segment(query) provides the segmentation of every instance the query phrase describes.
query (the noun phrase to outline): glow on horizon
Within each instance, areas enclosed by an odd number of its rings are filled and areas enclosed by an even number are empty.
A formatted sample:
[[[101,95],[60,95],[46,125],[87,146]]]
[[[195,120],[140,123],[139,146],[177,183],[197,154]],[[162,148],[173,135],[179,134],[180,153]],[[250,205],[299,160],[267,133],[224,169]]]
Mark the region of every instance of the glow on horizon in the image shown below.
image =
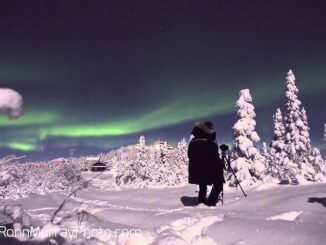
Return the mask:
[[[5,146],[11,149],[13,149],[23,151],[33,151],[37,149],[36,144],[28,143],[15,142],[11,142],[6,144],[5,145]]]

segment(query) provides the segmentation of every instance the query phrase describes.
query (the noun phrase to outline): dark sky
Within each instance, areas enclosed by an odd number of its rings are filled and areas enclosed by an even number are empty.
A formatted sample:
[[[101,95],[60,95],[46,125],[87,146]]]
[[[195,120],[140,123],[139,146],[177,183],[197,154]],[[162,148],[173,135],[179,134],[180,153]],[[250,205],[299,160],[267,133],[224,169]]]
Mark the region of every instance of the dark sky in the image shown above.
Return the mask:
[[[184,137],[188,139],[193,123],[198,120],[212,120],[216,126],[219,142],[230,143],[235,117],[235,103],[240,89],[249,88],[253,97],[257,115],[257,130],[263,141],[269,142],[272,136],[272,116],[278,107],[284,108],[284,83],[287,70],[293,69],[300,92],[299,97],[307,111],[313,144],[319,147],[322,143],[323,125],[326,121],[326,106],[324,101],[326,93],[326,4],[322,1],[257,1],[199,1],[162,1],[34,1],[30,0],[16,1],[0,1],[0,87],[10,87],[20,92],[24,98],[24,115],[16,121],[10,121],[3,116],[0,117],[1,150],[6,153],[13,150],[38,151],[40,158],[57,154],[68,154],[70,148],[77,148],[76,154],[93,153],[136,142],[141,134],[145,135],[149,142],[159,138],[175,143]]]

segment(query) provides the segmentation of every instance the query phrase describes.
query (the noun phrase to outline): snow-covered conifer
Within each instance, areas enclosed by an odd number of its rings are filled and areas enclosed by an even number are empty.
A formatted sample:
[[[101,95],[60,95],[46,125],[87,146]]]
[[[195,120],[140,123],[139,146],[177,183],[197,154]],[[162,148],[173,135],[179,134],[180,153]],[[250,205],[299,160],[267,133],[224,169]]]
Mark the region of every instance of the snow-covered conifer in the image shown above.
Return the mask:
[[[145,149],[146,145],[145,144],[145,138],[144,136],[140,136],[139,140],[137,156],[136,162],[138,163],[136,164],[140,166],[138,167],[144,167],[146,166],[145,159],[145,153],[146,155]]]
[[[147,152],[145,137],[144,136],[140,136],[139,141],[137,156],[136,162],[133,167],[134,167],[135,172],[138,174],[140,179],[144,182],[146,182],[146,180],[150,179],[151,171],[152,171],[151,168],[148,155]]]
[[[306,147],[301,137],[300,132],[304,126],[302,119],[302,114],[300,108],[301,102],[298,98],[298,93],[299,91],[295,83],[295,77],[291,69],[287,74],[286,81],[286,102],[285,107],[286,111],[285,116],[285,149],[287,152],[290,160],[296,163],[300,160],[301,156],[307,151]]]
[[[293,183],[297,182],[297,176],[301,174],[302,164],[307,156],[307,151],[308,153],[306,138],[301,135],[306,134],[304,129],[306,128],[302,117],[302,113],[300,109],[301,102],[298,98],[298,94],[299,90],[296,86],[295,81],[296,79],[291,69],[287,74],[286,81],[286,85],[285,122],[285,150],[287,154],[285,163],[286,161],[285,172],[285,176],[289,181]]]
[[[285,140],[286,161],[285,161],[288,166],[285,166],[285,177],[292,182],[298,182],[298,179],[303,180],[313,180],[317,170],[314,166],[314,163],[309,160],[315,157],[310,157],[312,153],[311,146],[311,142],[309,134],[309,129],[307,115],[304,108],[300,109],[301,105],[301,102],[298,98],[298,90],[295,83],[295,77],[291,69],[288,71],[286,79],[286,102],[285,107],[286,111],[285,118]]]
[[[141,148],[145,147],[146,143],[145,136],[141,135],[143,136],[140,136],[139,141],[139,145]]]
[[[163,164],[167,164],[168,160],[168,146],[167,141],[164,141],[163,145],[161,147],[161,160]]]
[[[188,154],[187,156],[188,145],[185,139],[184,138],[178,143],[177,150],[177,162],[181,165],[187,165],[188,161]]]
[[[184,138],[178,143],[177,149],[175,153],[176,157],[175,156],[177,175],[177,179],[178,183],[184,183],[187,181],[188,165],[188,160],[189,162],[187,151],[188,153],[188,144]]]
[[[301,140],[305,145],[306,150],[306,154],[310,154],[309,153],[311,149],[311,144],[310,135],[309,131],[310,129],[308,125],[308,121],[306,112],[304,108],[301,109],[301,114],[302,118],[303,126],[300,131],[301,139]]]
[[[265,167],[263,163],[263,159],[259,152],[253,144],[253,142],[258,142],[260,139],[256,131],[255,130],[256,122],[254,119],[256,115],[254,111],[254,107],[252,104],[252,98],[249,89],[245,89],[240,91],[239,98],[236,103],[237,111],[237,121],[233,127],[233,146],[231,167],[233,168],[236,174],[238,179],[242,184],[247,185],[252,183],[265,171]],[[231,187],[237,184],[234,176],[230,174],[229,177]]]
[[[156,163],[156,170],[158,174],[158,181],[162,183],[167,183],[168,181],[168,177],[166,174],[166,172],[170,170],[169,165],[170,164],[168,160],[169,158],[169,152],[167,142],[165,141],[164,143],[160,145],[160,155],[159,162]],[[174,174],[172,173],[170,172],[170,174]]]
[[[282,112],[281,111],[279,107],[273,117],[274,131],[274,133],[273,138],[271,143],[270,144],[271,150],[275,151],[276,152],[280,152],[284,150],[284,138],[285,130],[283,122]]]
[[[325,163],[322,158],[322,156],[319,149],[315,147],[313,147],[308,158],[308,162],[304,162],[306,170],[304,171],[308,173],[307,174],[311,179],[311,180],[323,182],[324,181],[326,181],[326,167]]]
[[[261,155],[265,157],[268,155],[268,150],[267,145],[264,141],[263,144],[261,152]]]
[[[321,172],[320,164],[321,156],[320,151],[316,148],[312,148],[311,145],[310,135],[309,131],[310,129],[308,125],[308,121],[306,112],[304,108],[301,109],[301,114],[303,125],[303,126],[300,131],[301,141],[305,146],[306,151],[302,153],[301,161],[303,161],[299,165],[301,169],[301,174],[305,179],[314,180],[315,180],[315,176],[317,172]]]
[[[286,154],[284,150],[285,145],[284,144],[284,138],[285,130],[283,122],[282,112],[281,111],[279,107],[273,117],[273,119],[274,133],[273,138],[270,144],[270,152],[267,158],[268,166],[268,173],[274,177],[280,179],[282,179],[282,177],[284,173],[284,159]]]

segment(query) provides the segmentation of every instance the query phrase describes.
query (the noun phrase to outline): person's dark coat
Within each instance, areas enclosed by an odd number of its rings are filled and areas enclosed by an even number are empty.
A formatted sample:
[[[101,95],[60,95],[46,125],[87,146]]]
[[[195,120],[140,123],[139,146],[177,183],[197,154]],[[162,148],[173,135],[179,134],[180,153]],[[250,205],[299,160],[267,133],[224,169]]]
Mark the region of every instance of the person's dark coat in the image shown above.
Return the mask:
[[[218,150],[218,146],[216,142],[216,134],[214,130],[210,129],[201,123],[197,123],[192,132],[192,134],[194,137],[190,142],[188,147],[189,167],[189,184],[203,184],[210,185],[214,183],[220,182],[224,183],[223,166],[222,162],[219,156]]]

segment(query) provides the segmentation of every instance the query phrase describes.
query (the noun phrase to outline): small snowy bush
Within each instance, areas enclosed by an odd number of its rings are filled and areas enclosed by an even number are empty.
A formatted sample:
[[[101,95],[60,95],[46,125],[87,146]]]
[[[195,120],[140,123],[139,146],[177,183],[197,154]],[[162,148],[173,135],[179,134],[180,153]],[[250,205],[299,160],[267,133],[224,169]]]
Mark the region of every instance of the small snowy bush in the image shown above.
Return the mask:
[[[123,187],[144,188],[156,187],[173,186],[181,185],[187,183],[187,174],[188,176],[187,167],[188,159],[186,154],[187,150],[187,143],[183,139],[178,145],[178,149],[168,149],[168,146],[166,142],[152,146],[145,146],[145,138],[142,136],[139,141],[139,144],[135,146],[123,147],[118,150],[120,157],[114,159],[118,162],[115,163],[117,169],[115,178],[117,186]]]
[[[13,179],[0,187],[0,197],[14,199],[25,197],[30,193],[45,194],[46,192],[59,191],[63,191],[68,192],[85,184],[81,177],[81,173],[80,168],[70,162],[65,162],[61,164],[57,164],[45,162],[38,162],[34,163],[17,163],[8,165],[7,171],[15,174]]]

